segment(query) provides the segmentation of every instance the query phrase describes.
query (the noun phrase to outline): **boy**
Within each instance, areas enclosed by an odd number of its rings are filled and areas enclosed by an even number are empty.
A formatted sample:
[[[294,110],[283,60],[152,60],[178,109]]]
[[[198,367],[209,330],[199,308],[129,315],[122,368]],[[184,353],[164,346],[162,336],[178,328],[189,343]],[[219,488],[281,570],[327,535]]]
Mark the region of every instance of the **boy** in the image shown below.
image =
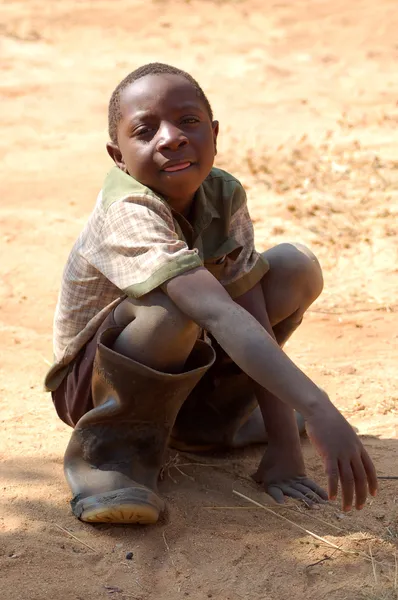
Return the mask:
[[[116,87],[109,105],[109,154],[116,166],[108,175],[90,219],[71,252],[65,271],[55,318],[54,344],[56,362],[45,379],[60,418],[75,428],[65,455],[65,475],[73,495],[72,510],[79,519],[90,522],[155,523],[164,505],[156,489],[166,445],[193,452],[263,440],[267,429],[268,445],[254,479],[279,503],[286,495],[313,503],[335,498],[340,478],[344,510],[363,506],[369,490],[373,496],[378,486],[374,466],[354,431],[325,394],[293,364],[280,348],[301,322],[304,313],[322,290],[322,273],[316,257],[302,245],[282,244],[260,255],[254,249],[252,224],[247,210],[245,193],[239,182],[228,173],[213,168],[219,124],[214,120],[209,102],[196,81],[187,72],[155,62],[132,72]],[[304,416],[309,437],[323,459],[328,477],[328,494],[306,477],[294,408]]]

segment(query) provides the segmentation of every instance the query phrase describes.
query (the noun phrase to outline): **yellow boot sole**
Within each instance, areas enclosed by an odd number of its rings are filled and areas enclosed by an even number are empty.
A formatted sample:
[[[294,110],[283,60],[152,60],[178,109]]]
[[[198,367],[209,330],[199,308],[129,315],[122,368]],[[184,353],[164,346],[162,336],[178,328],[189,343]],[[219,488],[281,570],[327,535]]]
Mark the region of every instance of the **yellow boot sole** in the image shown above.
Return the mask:
[[[92,523],[137,524],[153,524],[157,522],[160,514],[164,508],[164,502],[160,497],[147,487],[137,484],[136,486],[90,496],[83,498],[76,497],[71,503],[73,514],[82,521]]]

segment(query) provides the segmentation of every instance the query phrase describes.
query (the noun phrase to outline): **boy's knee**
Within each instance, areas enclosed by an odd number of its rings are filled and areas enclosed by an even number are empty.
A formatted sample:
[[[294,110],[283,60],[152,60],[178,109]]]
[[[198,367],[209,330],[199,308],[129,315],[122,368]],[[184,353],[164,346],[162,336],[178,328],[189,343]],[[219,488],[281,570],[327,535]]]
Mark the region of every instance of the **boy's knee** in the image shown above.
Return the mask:
[[[323,276],[320,264],[314,253],[304,245],[299,243],[293,243],[292,245],[296,251],[297,269],[303,280],[307,285],[307,290],[311,300],[314,301],[321,293],[323,289]]]
[[[126,328],[132,321],[136,321],[135,325],[142,327],[153,333],[153,335],[159,339],[166,339],[170,343],[177,338],[189,338],[197,336],[199,328],[197,324],[187,317],[170,299],[166,294],[159,289],[155,289],[139,299],[133,299],[129,298],[123,301],[115,310],[115,320],[118,325]]]
[[[157,333],[170,339],[174,338],[197,337],[199,326],[190,319],[170,300],[166,294],[160,292],[163,296],[160,302],[145,311],[144,318],[149,320],[153,328]]]
[[[154,369],[162,372],[179,373],[184,366],[185,362],[193,348],[199,333],[199,327],[185,315],[179,309],[161,290],[157,289],[138,299],[126,299],[114,310],[114,317],[116,325],[123,328],[114,345],[115,351]]]
[[[314,253],[304,245],[299,243],[283,243],[266,252],[265,256],[270,264],[271,272],[273,268],[280,270],[280,276],[296,288],[301,290],[306,304],[311,304],[321,293],[323,289],[323,279],[322,270],[318,260]]]

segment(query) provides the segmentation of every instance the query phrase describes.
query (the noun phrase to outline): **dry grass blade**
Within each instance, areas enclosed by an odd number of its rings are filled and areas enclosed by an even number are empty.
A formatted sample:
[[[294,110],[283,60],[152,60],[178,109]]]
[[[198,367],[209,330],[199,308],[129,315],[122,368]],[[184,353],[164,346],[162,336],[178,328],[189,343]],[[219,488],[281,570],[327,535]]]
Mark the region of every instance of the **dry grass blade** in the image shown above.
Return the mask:
[[[174,465],[174,467],[180,474],[189,479],[192,481],[195,481],[195,479],[191,476],[185,473],[178,465]]]
[[[220,468],[220,466],[215,464],[207,463],[193,462],[189,462],[191,463],[179,463],[179,466],[196,466],[205,467]]]
[[[208,510],[257,510],[257,507],[253,507],[233,506],[205,506],[201,509]]]
[[[283,507],[289,510],[294,510],[292,511],[297,512],[303,516],[322,523],[338,531],[346,533],[348,532],[344,529],[323,519],[312,514],[309,513],[311,512],[306,509],[307,510],[292,509],[289,507]]]
[[[170,552],[170,548],[166,539],[165,534],[166,533],[162,532],[162,538],[163,536],[164,543],[168,552]]]
[[[94,552],[97,553],[97,550],[96,550],[91,546],[85,542],[81,540],[76,536],[70,532],[70,531],[63,527],[57,524],[54,524],[55,526],[56,527],[65,533],[78,542],[84,546],[88,548]]]
[[[175,564],[175,563],[171,554],[169,545],[166,539],[165,533],[163,530],[162,535],[164,542],[166,548],[168,553],[170,554],[170,559],[173,566],[177,571],[177,568]]]
[[[369,555],[371,559],[373,574],[375,582],[376,586],[378,582],[377,576],[376,567],[372,552],[371,546],[369,543]]]
[[[338,531],[346,533],[346,530],[325,520],[315,516],[307,512],[302,511],[297,508],[293,508],[285,506],[276,506],[272,509],[277,509],[291,511],[295,513],[298,513],[303,516],[311,519],[316,520]],[[253,506],[254,507],[240,506],[206,506],[201,509],[210,510],[258,510],[259,507]]]
[[[359,556],[368,561],[383,564],[363,552],[359,551],[346,550],[340,547],[324,538],[305,528],[284,516],[267,507],[263,505],[243,494],[233,489],[233,493],[238,496],[272,514],[278,518],[287,522],[294,527],[302,531],[316,539],[322,542],[328,546],[336,549],[345,554]]]
[[[272,514],[285,521],[297,528],[310,535],[316,539],[324,543],[329,546],[347,553],[358,555],[359,553],[355,551],[349,551],[343,550],[338,546],[300,525],[291,520],[284,516],[279,514],[273,510],[263,505],[241,493],[233,489],[233,493],[241,497]]]
[[[306,566],[306,569],[316,566],[323,563],[324,562],[332,559],[337,550],[334,550],[331,554],[330,556],[326,556],[323,558],[317,561]]]

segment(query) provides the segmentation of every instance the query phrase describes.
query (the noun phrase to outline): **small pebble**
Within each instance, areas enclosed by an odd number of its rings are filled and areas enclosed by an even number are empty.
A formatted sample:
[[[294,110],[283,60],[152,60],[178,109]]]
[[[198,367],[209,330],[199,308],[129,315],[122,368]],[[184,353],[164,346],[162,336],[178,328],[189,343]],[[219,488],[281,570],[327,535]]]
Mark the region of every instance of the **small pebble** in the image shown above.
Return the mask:
[[[126,555],[126,560],[132,560],[133,558],[133,552],[128,552]]]

